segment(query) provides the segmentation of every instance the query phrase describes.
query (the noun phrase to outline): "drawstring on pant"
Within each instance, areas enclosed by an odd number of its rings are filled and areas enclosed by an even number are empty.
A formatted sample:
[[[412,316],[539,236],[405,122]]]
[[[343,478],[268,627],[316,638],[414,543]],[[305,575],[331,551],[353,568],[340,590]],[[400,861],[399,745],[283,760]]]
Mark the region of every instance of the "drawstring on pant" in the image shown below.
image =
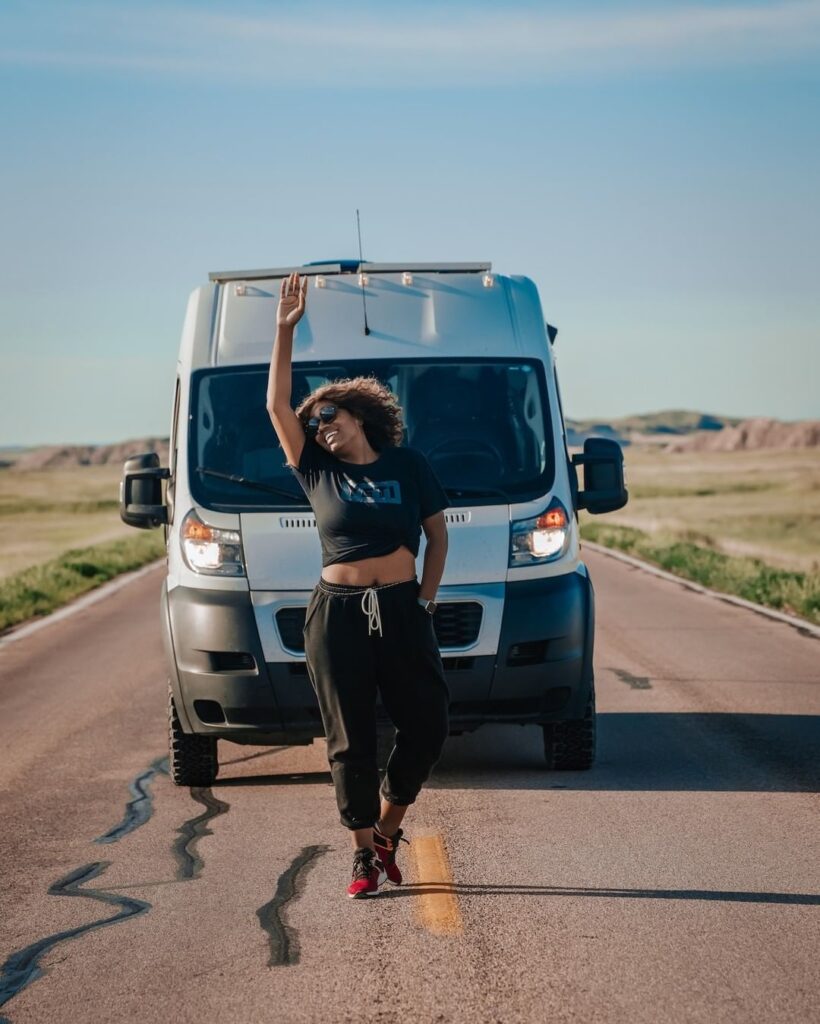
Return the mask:
[[[375,588],[371,587],[365,590],[363,595],[361,604],[362,610],[368,618],[368,637],[377,631],[379,635],[383,637],[379,602],[378,594]]]
[[[361,595],[361,608],[368,621],[368,636],[376,635],[383,637],[381,613],[379,598],[379,591],[403,586],[412,583],[418,586],[418,580],[414,577],[410,579],[367,587],[353,586],[331,583],[321,578],[318,584],[318,588],[330,596],[352,597]]]

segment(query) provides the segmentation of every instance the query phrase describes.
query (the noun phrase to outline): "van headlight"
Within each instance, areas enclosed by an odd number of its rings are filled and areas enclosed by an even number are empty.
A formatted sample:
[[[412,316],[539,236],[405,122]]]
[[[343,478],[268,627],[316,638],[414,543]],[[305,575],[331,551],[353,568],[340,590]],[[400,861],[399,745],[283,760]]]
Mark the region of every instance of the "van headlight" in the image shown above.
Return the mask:
[[[180,534],[181,549],[185,563],[193,571],[201,574],[227,576],[245,576],[245,570],[242,551],[240,531],[213,527],[204,523],[197,514],[195,510],[191,510],[185,517],[181,525]]]
[[[523,520],[512,521],[509,567],[537,564],[557,559],[566,551],[570,534],[568,518],[565,508],[558,499],[553,499],[546,511],[534,518]]]

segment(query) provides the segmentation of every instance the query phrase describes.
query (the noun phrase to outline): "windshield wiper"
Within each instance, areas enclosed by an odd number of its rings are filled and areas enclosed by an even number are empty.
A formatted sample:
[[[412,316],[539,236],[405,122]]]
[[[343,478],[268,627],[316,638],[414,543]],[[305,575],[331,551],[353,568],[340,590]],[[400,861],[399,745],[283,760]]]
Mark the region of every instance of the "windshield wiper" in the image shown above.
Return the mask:
[[[283,496],[294,500],[301,499],[303,495],[294,493],[282,488],[249,479],[240,475],[230,474],[204,467],[197,467],[195,471],[201,474],[230,481],[251,488]],[[498,496],[509,502],[509,496],[502,490],[490,487],[472,487],[451,486],[443,488],[448,495],[458,497],[473,497]]]
[[[499,489],[491,487],[463,487],[454,485],[444,487],[445,492],[449,495],[460,497],[500,496],[507,502],[509,502],[509,496],[503,491]]]
[[[247,487],[286,497],[292,500],[298,500],[304,496],[301,494],[297,494],[291,491],[271,485],[248,479],[242,476],[220,472],[206,467],[197,467],[195,472],[205,475],[238,483]],[[307,503],[306,497],[304,502]]]

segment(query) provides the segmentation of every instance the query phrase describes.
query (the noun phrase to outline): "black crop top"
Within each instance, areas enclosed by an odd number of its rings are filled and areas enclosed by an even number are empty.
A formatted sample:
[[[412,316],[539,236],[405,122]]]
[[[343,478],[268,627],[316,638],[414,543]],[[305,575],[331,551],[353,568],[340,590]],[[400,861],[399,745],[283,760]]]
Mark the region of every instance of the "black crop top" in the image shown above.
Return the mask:
[[[298,479],[314,511],[321,543],[323,566],[386,555],[404,545],[418,556],[421,531],[421,521],[449,506],[447,496],[422,452],[409,447],[386,447],[374,463],[356,464],[341,460],[324,450],[313,438],[307,438],[297,466],[288,464]]]

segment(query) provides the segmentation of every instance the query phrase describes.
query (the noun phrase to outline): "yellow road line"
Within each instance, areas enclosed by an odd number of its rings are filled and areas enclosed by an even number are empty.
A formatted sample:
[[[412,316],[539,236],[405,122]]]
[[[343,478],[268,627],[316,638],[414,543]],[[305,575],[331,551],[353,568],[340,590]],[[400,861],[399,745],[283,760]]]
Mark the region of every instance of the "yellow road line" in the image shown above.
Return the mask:
[[[463,923],[456,895],[453,889],[453,878],[444,842],[439,834],[414,836],[409,849],[414,863],[414,883],[422,888],[416,897],[415,906],[416,918],[425,929],[436,935],[463,935]]]

